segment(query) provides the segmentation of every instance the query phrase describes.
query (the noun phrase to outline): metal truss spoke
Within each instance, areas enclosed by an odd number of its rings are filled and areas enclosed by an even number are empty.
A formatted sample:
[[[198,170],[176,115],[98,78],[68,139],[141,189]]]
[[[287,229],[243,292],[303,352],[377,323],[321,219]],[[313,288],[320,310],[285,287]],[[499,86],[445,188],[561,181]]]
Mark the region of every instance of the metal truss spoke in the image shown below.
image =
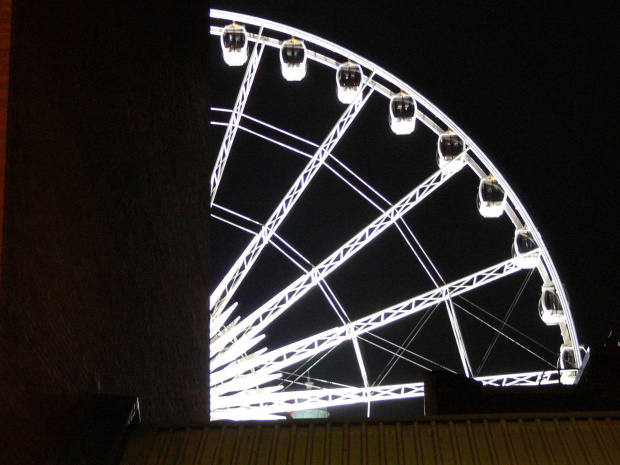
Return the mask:
[[[341,388],[308,390],[302,391],[279,392],[268,394],[252,396],[246,394],[220,397],[212,400],[216,414],[222,415],[221,419],[225,418],[226,409],[231,407],[248,406],[254,403],[261,404],[261,412],[278,413],[342,405],[348,405],[371,401],[390,400],[423,397],[423,383],[412,383],[403,385],[362,388]]]
[[[308,358],[315,354],[329,349],[356,336],[370,332],[445,301],[449,296],[454,297],[519,271],[521,271],[514,258],[449,284],[433,290],[343,326],[322,332],[316,335],[298,342],[239,363],[231,364],[224,368],[211,374],[211,386],[225,384],[225,387],[218,386],[218,392],[223,393],[238,390],[236,384],[236,377],[251,370],[255,375],[263,377]]]
[[[259,40],[256,43],[251,54],[235,105],[231,115],[229,123],[217,157],[211,180],[211,204],[214,203],[216,195],[231,148],[237,132],[238,124],[245,107],[264,50],[264,43]],[[262,27],[259,36],[262,34]]]
[[[442,283],[446,284],[441,275],[432,261],[409,226],[401,219],[396,225],[399,232],[435,286],[439,286],[439,283],[431,271],[432,269]],[[333,161],[367,189],[379,199],[386,204],[388,208],[393,206],[391,202],[353,171],[331,153],[329,159],[325,164],[328,169],[332,172],[363,198],[382,213],[386,211],[372,200],[369,195],[363,192],[332,166],[329,160]],[[239,128],[251,134],[266,140],[308,158],[313,156],[290,145],[239,125]],[[248,115],[243,115],[244,117],[276,131],[304,142],[307,144],[317,147],[319,146],[296,135]],[[422,255],[420,255],[408,237],[413,239],[415,243],[422,253]],[[231,111],[218,108],[212,108],[212,110],[223,111]]]
[[[314,155],[264,226],[260,233],[251,241],[233,266],[211,296],[210,303],[212,311],[216,313],[223,310],[234,293],[260,254],[264,247],[286,217],[325,161],[329,154],[340,140],[372,94],[372,89],[366,93],[361,88],[356,98],[348,107]]]
[[[247,336],[252,337],[266,327],[317,284],[358,252],[433,192],[455,174],[455,171],[443,168],[436,172],[363,230],[346,243],[315,268],[295,281],[265,304],[248,316],[236,327],[234,331],[212,343],[211,348],[216,353],[231,342],[242,331],[247,329]],[[232,347],[228,349],[237,352],[237,348]]]
[[[222,420],[226,419],[245,420],[259,419],[263,415],[267,414],[272,415],[295,411],[330,407],[342,405],[350,405],[371,402],[412,398],[418,398],[424,396],[424,386],[422,382],[369,388],[344,388],[307,390],[283,392],[255,391],[212,399],[212,420]],[[559,384],[561,372],[555,370],[480,377],[474,379],[486,386],[528,386],[533,387],[543,385]]]

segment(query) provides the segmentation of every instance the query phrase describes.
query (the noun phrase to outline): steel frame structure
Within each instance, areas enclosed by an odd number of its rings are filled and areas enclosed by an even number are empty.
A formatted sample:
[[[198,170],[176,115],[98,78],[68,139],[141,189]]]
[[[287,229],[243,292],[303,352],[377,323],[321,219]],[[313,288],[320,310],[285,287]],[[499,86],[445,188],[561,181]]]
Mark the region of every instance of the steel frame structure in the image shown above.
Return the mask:
[[[215,200],[217,190],[237,132],[238,126],[246,104],[265,47],[260,38],[263,29],[261,29],[250,57],[234,108],[223,140],[217,157],[211,180],[211,205]]]
[[[519,271],[516,259],[508,260],[448,284],[435,282],[435,289],[355,321],[341,319],[343,325],[274,350],[260,349],[253,353],[249,352],[265,338],[264,330],[310,290],[318,285],[325,293],[326,277],[391,226],[467,165],[479,179],[494,176],[505,191],[507,199],[504,211],[517,229],[528,228],[539,248],[527,255],[540,257],[537,268],[544,283],[562,283],[541,236],[517,195],[489,158],[455,123],[412,87],[375,64],[344,48],[309,33],[264,19],[220,10],[211,10],[210,15],[215,22],[237,22],[257,28],[258,34],[248,28],[248,40],[255,43],[216,161],[211,181],[211,202],[212,206],[237,132],[245,115],[244,110],[265,47],[279,48],[283,41],[277,36],[293,36],[305,42],[309,60],[337,70],[341,56],[358,63],[371,72],[354,102],[350,104],[322,143],[318,145],[305,168],[266,222],[258,231],[215,289],[210,298],[211,322],[211,391],[212,419],[279,419],[284,412],[423,396],[423,385],[419,383],[377,387],[369,386],[358,343],[359,336],[438,304],[445,304],[465,375],[474,376],[452,298]],[[273,243],[279,227],[316,174],[333,156],[333,150],[373,93],[389,98],[401,90],[411,95],[417,104],[416,118],[438,136],[449,130],[463,140],[465,150],[458,158],[440,169],[386,210],[379,207],[380,216],[316,266],[307,267],[301,276],[247,316],[229,321],[235,312],[236,304],[228,306],[236,291],[266,246]],[[287,368],[345,342],[353,342],[364,384],[361,388],[349,387],[278,392],[283,386],[273,384]],[[558,370],[480,377],[475,379],[490,385],[533,385],[559,383]],[[580,347],[566,292],[561,285],[556,285],[558,296],[567,320],[559,326],[565,346]],[[211,34],[220,35],[224,25],[213,24]],[[582,367],[581,351],[575,352],[576,368]],[[303,152],[276,140],[271,141],[299,153]],[[297,135],[281,132],[300,140]]]
[[[373,91],[365,92],[361,88],[359,93],[334,126],[325,140],[317,150],[314,155],[257,236],[253,239],[240,256],[234,265],[211,296],[211,311],[217,316],[227,304],[232,296],[259,256],[265,246],[292,209],[297,201],[325,161],[368,100]]]
[[[250,411],[258,410],[269,419],[284,419],[283,413],[312,409],[317,409],[362,403],[370,401],[374,402],[418,398],[424,396],[424,386],[422,382],[387,386],[378,386],[367,388],[339,388],[327,390],[313,390],[297,391],[293,393],[277,392],[259,389],[235,395],[215,398],[213,408],[212,420],[239,420],[246,419]],[[474,379],[487,386],[537,386],[553,384],[558,384],[562,371],[544,371],[492,376],[478,377]]]
[[[217,386],[226,380],[231,384],[230,388],[235,389],[234,376],[261,367],[253,373],[258,376],[280,370],[352,338],[379,328],[430,307],[449,300],[453,297],[475,289],[522,269],[516,263],[517,259],[511,259],[449,284],[444,285],[418,296],[350,323],[318,334],[298,342],[264,354],[229,365],[218,371],[212,371],[210,383],[216,395],[227,391]],[[539,251],[535,250],[529,253],[533,255]]]

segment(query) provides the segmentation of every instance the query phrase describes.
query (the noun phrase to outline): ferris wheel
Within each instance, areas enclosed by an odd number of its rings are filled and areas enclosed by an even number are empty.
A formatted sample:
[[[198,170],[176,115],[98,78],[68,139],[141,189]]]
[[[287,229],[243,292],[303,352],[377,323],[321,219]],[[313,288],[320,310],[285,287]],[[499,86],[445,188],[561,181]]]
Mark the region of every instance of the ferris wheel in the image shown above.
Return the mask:
[[[312,34],[264,19],[220,10],[210,10],[213,43],[213,133],[222,135],[211,177],[214,289],[210,297],[210,375],[212,420],[263,420],[307,415],[321,416],[340,406],[362,405],[369,415],[375,403],[423,397],[422,371],[443,368],[491,385],[574,384],[586,351],[579,343],[567,295],[541,235],[517,195],[487,155],[456,124],[414,88],[362,56]]]

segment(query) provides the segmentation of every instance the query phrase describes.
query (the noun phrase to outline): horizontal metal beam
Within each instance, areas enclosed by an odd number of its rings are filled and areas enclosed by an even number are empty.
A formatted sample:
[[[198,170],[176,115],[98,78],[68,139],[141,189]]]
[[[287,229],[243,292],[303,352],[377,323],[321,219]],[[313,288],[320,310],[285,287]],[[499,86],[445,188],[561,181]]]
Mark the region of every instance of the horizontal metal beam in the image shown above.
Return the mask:
[[[364,388],[345,388],[308,390],[284,392],[272,392],[251,394],[243,393],[211,399],[212,411],[212,420],[219,419],[237,419],[252,420],[266,414],[272,415],[276,414],[302,410],[324,408],[342,405],[348,405],[371,402],[423,397],[425,385],[421,382],[407,384]],[[562,371],[543,371],[480,377],[475,379],[484,385],[493,386],[533,386],[559,384]]]

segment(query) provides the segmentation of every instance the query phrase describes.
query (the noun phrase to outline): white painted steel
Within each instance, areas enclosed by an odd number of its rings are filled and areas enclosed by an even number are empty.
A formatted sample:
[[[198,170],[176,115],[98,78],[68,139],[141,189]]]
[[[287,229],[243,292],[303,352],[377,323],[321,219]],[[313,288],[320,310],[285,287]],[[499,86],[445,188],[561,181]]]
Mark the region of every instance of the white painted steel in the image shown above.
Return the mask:
[[[264,43],[259,41],[255,44],[244,76],[228,126],[216,160],[210,183],[211,193],[211,205],[215,200],[216,195],[231,148],[237,131],[238,125],[250,92],[264,49]]]
[[[562,282],[540,233],[536,227],[529,214],[512,188],[489,158],[467,134],[453,121],[429,100],[409,85],[403,81],[367,59],[345,48],[314,35],[289,26],[264,19],[242,14],[220,10],[211,10],[209,15],[213,18],[232,20],[263,27],[302,39],[306,42],[306,46],[311,43],[360,64],[363,68],[372,69],[377,77],[412,96],[418,104],[418,118],[439,136],[449,129],[459,135],[474,156],[486,169],[486,175],[491,175],[495,177],[503,188],[508,198],[518,213],[521,224],[515,224],[516,228],[528,227],[540,249],[542,263],[551,280],[557,283]],[[567,323],[567,329],[570,339],[578,346],[578,337],[570,309],[570,305],[565,290],[560,290],[559,295],[560,301],[566,313]],[[334,67],[334,60],[326,60],[320,55],[308,54],[310,58]],[[581,366],[582,360],[581,353],[576,353],[576,360],[577,366]],[[390,97],[395,91],[385,93],[386,86],[384,84],[382,94]],[[444,128],[437,124],[434,120],[441,122]],[[420,104],[424,107],[425,111],[420,109]]]
[[[399,385],[364,388],[339,388],[328,390],[307,390],[287,392],[267,393],[242,393],[232,396],[220,397],[213,400],[212,420],[246,420],[257,419],[255,415],[274,415],[302,410],[364,403],[368,402],[397,400],[423,397],[424,393],[423,383],[419,382]],[[543,385],[559,384],[561,378],[572,375],[573,370],[562,370],[558,371],[532,372],[494,376],[489,376],[474,378],[485,386],[524,386],[535,387]]]
[[[260,376],[282,369],[333,347],[356,336],[375,330],[425,309],[442,303],[447,300],[475,289],[521,270],[515,259],[511,259],[438,288],[350,323],[318,334],[273,351],[269,351],[258,357],[234,365],[230,364],[218,371],[212,372],[210,380],[212,387],[250,371]],[[235,388],[234,381],[228,388]],[[538,252],[532,251],[532,255]]]
[[[212,418],[248,419],[271,415],[271,411],[264,406],[247,409],[238,407],[227,409],[225,414],[217,410],[218,402],[233,402],[227,399],[241,395],[221,395],[227,392],[241,391],[265,383],[261,380],[278,374],[273,373],[289,365],[278,366],[272,370],[254,363],[275,351],[239,359],[258,342],[259,333],[312,287],[322,282],[326,276],[349,257],[443,183],[466,163],[481,180],[490,176],[496,178],[507,196],[503,208],[517,229],[528,228],[538,246],[536,263],[544,282],[561,283],[559,277],[540,234],[516,194],[487,156],[480,149],[459,127],[429,101],[408,85],[375,64],[344,48],[308,33],[264,19],[218,10],[211,10],[211,17],[255,26],[262,29],[258,35],[248,32],[248,40],[279,49],[283,42],[270,36],[270,31],[304,40],[308,59],[335,69],[344,61],[350,60],[373,72],[372,76],[364,79],[364,84],[389,99],[398,91],[403,91],[412,96],[417,106],[416,118],[439,136],[449,130],[462,139],[467,151],[414,190],[421,194],[410,207],[409,200],[402,200],[314,269],[304,275],[239,323],[230,325],[226,333],[219,333],[211,345],[212,361],[212,379],[220,380],[212,395],[214,409]],[[545,384],[558,381],[552,375],[536,372],[526,374],[479,378],[485,383]],[[578,346],[577,334],[563,286],[558,286],[558,298],[566,316],[560,327],[565,346]],[[466,374],[469,366],[464,345],[460,343],[458,324],[453,322],[453,328]],[[228,129],[238,127],[243,109],[232,111]],[[335,405],[341,400],[333,400],[324,404],[305,404],[301,409]],[[368,402],[371,396],[369,388],[365,387],[357,402]],[[211,307],[224,292],[227,283],[212,295]],[[527,253],[510,262],[515,269],[519,269],[518,259],[532,259]],[[226,391],[222,383],[235,379],[233,391]],[[576,350],[574,356],[577,367],[582,364],[581,350]],[[217,305],[218,313],[225,308],[234,290],[222,305]],[[327,396],[335,390],[323,390],[313,396]],[[223,27],[211,26],[211,34],[219,34]],[[248,374],[250,362],[261,371]],[[351,403],[351,394],[343,395],[342,402]],[[575,370],[566,370],[562,378],[570,377]],[[358,333],[350,332],[343,340],[349,339]],[[244,367],[241,372],[232,368],[237,365]],[[437,184],[435,177],[439,173],[441,178]],[[227,314],[219,327],[229,318]],[[232,123],[236,113],[239,117]]]
[[[437,171],[367,227],[351,239],[308,273],[302,276],[247,317],[232,330],[211,344],[211,349],[217,353],[224,347],[232,342],[235,337],[245,330],[244,337],[251,338],[271,323],[314,286],[345,262],[428,196],[454,175],[454,171],[446,167]],[[211,370],[223,365],[216,359],[211,361]],[[230,352],[241,355],[238,348],[231,347]]]
[[[368,100],[372,93],[372,87],[369,92],[363,93],[362,88],[334,126],[325,140],[317,150],[314,155],[263,227],[261,231],[248,245],[211,296],[211,308],[216,316],[225,307],[251,268],[270,239],[285,219],[323,164]]]
[[[473,375],[471,364],[469,359],[460,327],[451,297],[448,293],[445,303],[447,308],[449,318],[452,328],[464,371],[466,377],[472,377]]]

